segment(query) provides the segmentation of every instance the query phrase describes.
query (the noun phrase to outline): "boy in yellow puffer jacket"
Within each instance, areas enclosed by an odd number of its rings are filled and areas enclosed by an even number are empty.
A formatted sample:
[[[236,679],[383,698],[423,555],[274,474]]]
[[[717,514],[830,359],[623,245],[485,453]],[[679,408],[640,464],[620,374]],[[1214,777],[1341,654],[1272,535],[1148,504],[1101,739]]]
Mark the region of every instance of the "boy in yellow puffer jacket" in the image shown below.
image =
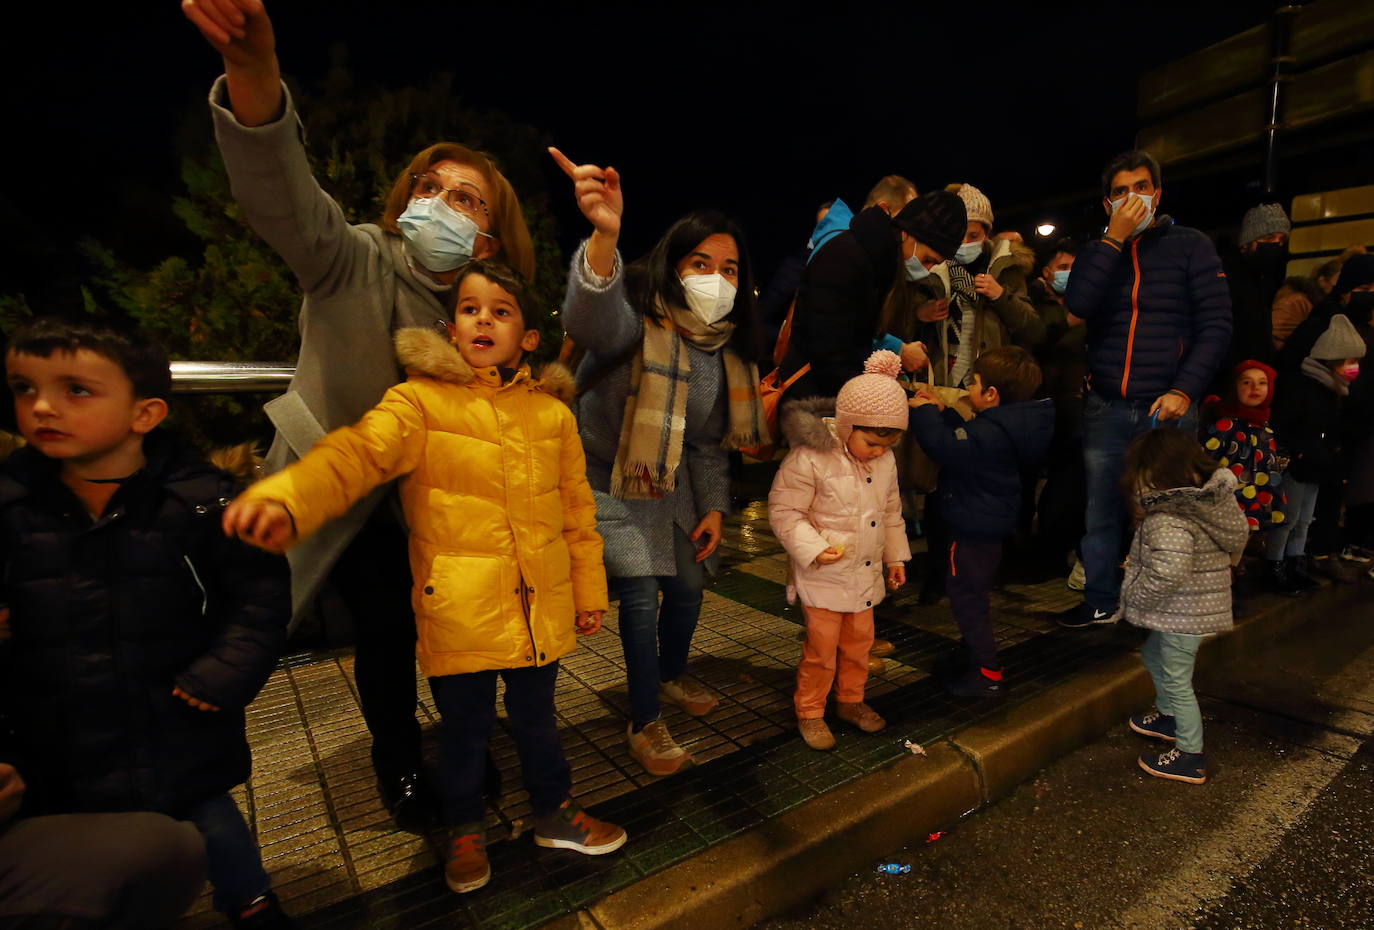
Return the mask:
[[[327,434],[300,461],[251,487],[224,512],[224,532],[277,552],[317,530],[382,483],[400,478],[400,497],[409,529],[418,658],[444,723],[441,751],[441,781],[445,820],[451,832],[445,868],[448,886],[459,894],[481,888],[491,877],[484,846],[482,789],[499,673],[506,685],[505,703],[534,812],[536,844],[596,855],[616,850],[627,840],[624,829],[592,818],[570,796],[571,774],[559,740],[553,707],[558,660],[574,648],[576,635],[597,632],[608,601],[600,540],[577,427],[567,403],[573,384],[566,370],[552,365],[536,380],[521,355],[538,347],[539,334],[532,300],[517,274],[492,262],[468,263],[454,283],[450,341],[428,329],[400,329],[396,335],[397,356],[409,376],[356,424]]]

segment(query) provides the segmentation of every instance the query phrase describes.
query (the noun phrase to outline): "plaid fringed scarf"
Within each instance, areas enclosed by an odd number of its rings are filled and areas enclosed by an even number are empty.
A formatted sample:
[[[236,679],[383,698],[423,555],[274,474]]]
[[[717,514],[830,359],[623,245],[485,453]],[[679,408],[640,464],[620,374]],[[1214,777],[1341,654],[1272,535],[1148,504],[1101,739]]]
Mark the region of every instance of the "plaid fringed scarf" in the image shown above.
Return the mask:
[[[684,443],[690,362],[684,339],[706,351],[722,350],[727,394],[727,431],[722,444],[727,450],[757,446],[767,435],[762,406],[759,397],[759,375],[756,363],[744,361],[727,343],[734,326],[723,322],[708,327],[686,311],[669,312],[657,319],[645,317],[643,347],[632,363],[629,392],[611,479],[611,494],[626,499],[653,499],[673,492]]]

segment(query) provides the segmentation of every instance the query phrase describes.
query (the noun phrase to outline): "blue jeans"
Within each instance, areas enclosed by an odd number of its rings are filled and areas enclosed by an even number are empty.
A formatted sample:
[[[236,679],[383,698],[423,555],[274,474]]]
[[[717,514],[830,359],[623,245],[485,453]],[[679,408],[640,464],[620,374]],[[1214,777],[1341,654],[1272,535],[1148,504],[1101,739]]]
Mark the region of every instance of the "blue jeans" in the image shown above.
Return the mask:
[[[1303,555],[1306,551],[1308,531],[1313,521],[1321,485],[1297,481],[1285,475],[1281,484],[1286,500],[1283,512],[1286,518],[1283,523],[1271,526],[1266,544],[1266,559],[1279,560],[1289,556]]]
[[[555,684],[560,665],[556,661],[545,666],[504,669],[432,677],[428,679],[435,704],[442,717],[440,784],[446,826],[454,827],[485,820],[484,788],[490,736],[496,717],[497,675],[506,683],[504,699],[509,727],[520,759],[522,780],[529,794],[534,817],[539,818],[553,814],[571,794],[571,772],[560,742],[555,713]]]
[[[1087,506],[1081,555],[1086,577],[1084,601],[1097,610],[1113,612],[1117,609],[1121,578],[1120,565],[1127,522],[1125,500],[1119,484],[1123,474],[1125,451],[1133,439],[1151,429],[1149,410],[1153,400],[1130,401],[1122,398],[1110,398],[1090,389],[1085,397],[1083,442]],[[1197,429],[1197,415],[1194,406],[1182,418],[1158,424],[1183,429],[1195,436]]]
[[[208,863],[209,879],[213,887],[213,905],[221,913],[235,913],[271,889],[270,881],[263,867],[258,843],[231,796],[226,793],[200,803],[192,808],[185,818],[195,825],[204,838]]]
[[[1192,684],[1192,679],[1198,650],[1204,637],[1197,635],[1163,632],[1151,630],[1141,650],[1141,657],[1154,683],[1156,692],[1156,707],[1160,713],[1173,716],[1176,724],[1176,745],[1179,750],[1190,753],[1203,753],[1203,733],[1201,713]]]
[[[688,654],[700,612],[705,575],[703,564],[695,562],[696,548],[679,526],[675,527],[674,538],[676,576],[612,577],[609,581],[610,592],[619,602],[618,620],[627,674],[632,721],[636,728],[657,720],[660,713],[658,690],[661,682],[675,680],[685,672]]]

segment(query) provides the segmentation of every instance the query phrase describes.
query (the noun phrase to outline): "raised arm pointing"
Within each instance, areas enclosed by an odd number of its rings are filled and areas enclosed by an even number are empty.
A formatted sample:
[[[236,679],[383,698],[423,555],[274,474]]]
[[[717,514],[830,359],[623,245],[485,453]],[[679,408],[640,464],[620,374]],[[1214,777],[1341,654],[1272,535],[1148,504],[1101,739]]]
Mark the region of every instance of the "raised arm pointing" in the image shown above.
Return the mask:
[[[618,171],[612,167],[602,168],[596,165],[576,165],[556,148],[550,147],[549,152],[564,173],[574,181],[575,193],[579,207],[594,228],[586,252],[587,263],[594,273],[608,278],[614,271],[614,259],[623,213],[623,198]]]
[[[261,0],[181,0],[183,13],[200,31],[207,41],[223,57],[229,98],[234,115],[242,125],[251,127],[265,124],[277,118],[282,106],[281,80],[272,25]]]

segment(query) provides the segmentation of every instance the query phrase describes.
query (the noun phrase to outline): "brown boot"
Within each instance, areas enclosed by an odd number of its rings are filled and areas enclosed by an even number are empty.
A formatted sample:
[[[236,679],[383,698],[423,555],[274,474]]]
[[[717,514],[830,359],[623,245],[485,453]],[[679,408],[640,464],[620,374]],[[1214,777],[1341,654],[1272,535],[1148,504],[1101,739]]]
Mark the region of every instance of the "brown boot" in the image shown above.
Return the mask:
[[[801,737],[810,748],[817,750],[829,750],[834,748],[835,740],[823,718],[798,718],[798,726]]]
[[[868,674],[878,674],[884,672],[886,665],[883,659],[870,654],[867,664]]]
[[[454,828],[450,832],[445,865],[445,880],[451,891],[461,894],[477,890],[487,884],[491,877],[491,870],[484,846],[484,826],[480,823],[473,823]]]
[[[895,654],[895,647],[891,641],[875,638],[870,648],[870,657],[884,658]]]
[[[886,724],[885,720],[866,704],[862,702],[842,702],[836,701],[836,717],[865,732],[870,733],[876,732],[884,728]]]

